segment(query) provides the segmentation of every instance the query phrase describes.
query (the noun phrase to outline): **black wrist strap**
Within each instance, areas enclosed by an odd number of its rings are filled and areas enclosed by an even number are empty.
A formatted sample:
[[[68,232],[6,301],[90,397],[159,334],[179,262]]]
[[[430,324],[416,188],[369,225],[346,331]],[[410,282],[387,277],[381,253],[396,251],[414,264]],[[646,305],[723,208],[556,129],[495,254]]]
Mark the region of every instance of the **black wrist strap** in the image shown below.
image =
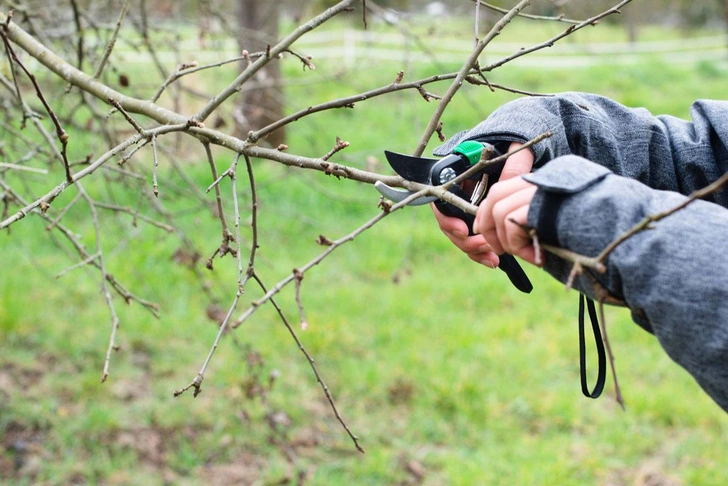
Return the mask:
[[[602,394],[604,388],[606,375],[606,357],[604,343],[602,337],[598,318],[594,301],[580,294],[579,301],[579,314],[578,318],[579,336],[579,350],[580,372],[581,384],[582,392],[586,397],[596,399]],[[586,368],[586,352],[585,335],[584,308],[585,300],[591,323],[595,341],[598,360],[598,371],[596,384],[590,393],[587,383]]]

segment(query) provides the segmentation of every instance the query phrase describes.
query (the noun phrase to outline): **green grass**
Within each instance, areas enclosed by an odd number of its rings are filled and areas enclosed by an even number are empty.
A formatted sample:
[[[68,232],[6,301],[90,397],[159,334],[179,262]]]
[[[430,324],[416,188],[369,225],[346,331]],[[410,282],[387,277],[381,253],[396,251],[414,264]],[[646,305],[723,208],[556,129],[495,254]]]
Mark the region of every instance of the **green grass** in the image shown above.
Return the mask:
[[[98,291],[98,275],[80,268],[57,280],[51,277],[74,262],[60,255],[38,218],[28,218],[0,236],[0,477],[6,484],[209,484],[213,477],[256,478],[260,484],[276,484],[305,470],[309,484],[519,484],[634,484],[651,472],[686,484],[717,485],[727,482],[723,446],[728,436],[728,419],[664,353],[655,339],[634,325],[625,310],[610,309],[607,320],[628,411],[621,411],[609,391],[595,402],[580,396],[576,342],[576,297],[540,271],[528,268],[536,288],[531,296],[520,295],[501,273],[475,267],[440,235],[428,210],[411,208],[393,215],[335,253],[305,276],[301,293],[310,327],[299,335],[328,384],[348,425],[361,439],[366,455],[358,454],[332,414],[305,359],[269,306],[223,341],[206,376],[200,397],[171,395],[196,375],[218,328],[205,316],[208,302],[189,270],[170,261],[179,244],[173,237],[141,223],[134,227],[128,217],[105,214],[110,271],[139,295],[161,304],[161,319],[116,299],[122,325],[108,383],[99,383],[109,332],[109,314]],[[261,245],[257,269],[269,287],[323,250],[314,243],[319,234],[338,238],[376,214],[377,195],[371,187],[256,162],[260,195]],[[643,65],[545,72],[505,68],[491,79],[514,87],[545,92],[576,90],[594,91],[654,112],[687,116],[692,99],[723,97],[726,68],[722,64],[676,66],[647,61]],[[302,119],[289,131],[291,152],[317,156],[329,151],[337,134],[352,145],[333,160],[364,168],[367,157],[375,157],[383,171],[382,148],[411,151],[434,108],[413,91]],[[320,82],[292,85],[287,91],[290,110],[390,83],[399,66],[362,67],[335,81],[325,78],[332,68],[324,63],[312,74],[292,65],[286,74]],[[469,127],[513,95],[466,87],[444,119],[447,134]],[[208,255],[219,243],[219,223],[202,210],[176,219]],[[235,293],[235,262],[228,257],[205,275],[222,307],[228,306]],[[67,221],[92,249],[93,229],[80,209],[69,212]],[[162,168],[162,198],[181,215],[190,205],[164,199],[177,180],[168,168]],[[187,170],[203,191],[211,182],[208,169],[193,159]],[[293,289],[286,289],[278,299],[297,330],[297,311]],[[256,386],[266,387],[274,370],[277,377],[264,400],[248,393]],[[272,412],[285,413],[287,424],[272,430],[266,417]],[[407,72],[407,80],[430,75],[435,68],[420,65]],[[139,193],[115,189],[117,199],[135,205]],[[242,305],[246,307],[261,294],[251,287]],[[88,187],[95,194],[108,194],[108,186]],[[442,93],[446,83],[427,88]],[[79,156],[87,147],[72,146]]]

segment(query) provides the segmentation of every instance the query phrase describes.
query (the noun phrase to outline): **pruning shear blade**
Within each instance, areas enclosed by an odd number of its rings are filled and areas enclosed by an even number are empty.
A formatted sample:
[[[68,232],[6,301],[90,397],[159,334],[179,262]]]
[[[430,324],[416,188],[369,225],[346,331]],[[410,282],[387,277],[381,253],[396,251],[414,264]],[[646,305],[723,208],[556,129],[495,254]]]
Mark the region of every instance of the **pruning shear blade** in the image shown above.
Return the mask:
[[[407,190],[394,188],[387,185],[380,181],[376,181],[374,185],[381,195],[397,203],[404,201],[408,197],[413,196],[414,192]],[[414,206],[423,205],[437,200],[437,197],[433,196],[422,196],[411,201],[408,205]]]
[[[457,145],[452,153],[441,159],[428,159],[385,151],[385,155],[390,165],[396,173],[406,180],[433,186],[440,186],[452,180],[480,161],[482,155],[493,157],[499,156],[501,152],[491,145],[472,140],[468,140]],[[457,184],[452,185],[449,190],[454,195],[477,205],[486,195],[491,185],[497,182],[505,161],[485,167],[470,178],[479,180],[474,193],[470,195]],[[472,236],[474,216],[453,205],[434,196],[423,196],[410,201],[409,205],[416,206],[434,202],[439,211],[448,216],[459,218],[466,223]],[[500,258],[499,268],[505,272],[513,284],[521,291],[527,293],[532,290],[532,285],[527,276],[513,256],[504,253]],[[415,194],[415,192],[391,187],[377,180],[375,187],[383,196],[398,203]]]

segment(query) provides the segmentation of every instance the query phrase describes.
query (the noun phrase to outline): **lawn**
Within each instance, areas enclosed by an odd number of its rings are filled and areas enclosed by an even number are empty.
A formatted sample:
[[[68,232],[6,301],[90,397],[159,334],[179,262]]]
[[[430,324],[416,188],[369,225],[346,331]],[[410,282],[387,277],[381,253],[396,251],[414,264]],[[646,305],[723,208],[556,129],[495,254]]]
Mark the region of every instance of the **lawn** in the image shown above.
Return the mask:
[[[98,274],[82,268],[53,278],[76,261],[64,257],[38,217],[27,218],[0,236],[0,479],[5,484],[424,484],[428,485],[519,484],[726,484],[725,448],[728,418],[661,349],[655,339],[632,323],[627,311],[611,308],[606,316],[627,408],[624,412],[614,400],[610,382],[605,396],[595,402],[580,395],[576,327],[576,296],[535,268],[527,268],[536,289],[527,297],[511,287],[503,274],[474,266],[441,236],[427,208],[408,208],[385,219],[307,273],[300,289],[309,328],[300,330],[294,290],[286,289],[278,299],[331,391],[343,417],[367,453],[360,454],[334,416],[306,360],[271,306],[264,306],[239,329],[226,334],[206,376],[201,395],[173,398],[173,391],[193,379],[218,331],[206,296],[189,268],[173,259],[180,240],[153,227],[119,215],[103,217],[110,229],[104,241],[111,272],[140,296],[160,304],[159,320],[137,305],[117,304],[122,324],[108,382],[99,383],[111,322],[98,289]],[[258,270],[269,287],[320,253],[319,234],[338,239],[377,214],[378,194],[369,186],[256,162],[261,231]],[[726,63],[668,64],[648,59],[639,65],[556,70],[505,68],[492,74],[491,81],[539,93],[580,89],[603,94],[630,105],[687,118],[693,99],[725,97]],[[382,149],[412,151],[434,107],[415,92],[405,92],[305,118],[288,131],[291,152],[319,156],[330,150],[336,135],[352,144],[333,161],[384,171]],[[331,76],[339,67],[321,62],[313,73],[291,63],[286,64],[288,111],[388,84],[400,68],[396,63],[354,67]],[[467,86],[443,119],[446,135],[471,126],[514,95]],[[210,254],[219,243],[219,222],[205,211],[191,210],[185,201],[168,201],[181,226]],[[227,308],[235,295],[235,261],[227,257],[203,276],[219,306]],[[212,182],[201,152],[191,158],[185,172],[203,191]],[[70,212],[66,219],[92,248],[94,231],[81,210]],[[434,65],[409,66],[405,79],[418,79],[438,72]],[[161,167],[161,191],[180,183],[174,170]],[[137,200],[133,189],[118,188],[117,199]],[[261,295],[252,288],[243,298],[245,308]],[[34,182],[46,188],[58,182],[40,177]],[[243,240],[251,243],[250,228],[242,227]],[[200,76],[195,83],[221,82]],[[442,93],[446,83],[427,88]]]

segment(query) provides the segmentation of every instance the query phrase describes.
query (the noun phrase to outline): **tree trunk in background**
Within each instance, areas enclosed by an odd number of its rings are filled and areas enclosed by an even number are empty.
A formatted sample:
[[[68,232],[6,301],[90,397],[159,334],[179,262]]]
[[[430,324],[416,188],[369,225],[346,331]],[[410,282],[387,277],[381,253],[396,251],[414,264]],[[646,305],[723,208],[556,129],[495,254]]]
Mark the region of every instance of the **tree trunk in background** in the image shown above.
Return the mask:
[[[235,115],[236,130],[244,139],[249,131],[261,128],[282,117],[284,105],[280,65],[276,60],[257,73],[252,86],[247,85],[241,93],[241,102],[238,104]],[[239,0],[238,18],[239,22],[239,42],[241,50],[246,50],[250,53],[265,51],[268,46],[274,44],[278,36],[279,8],[280,2],[267,0]],[[285,132],[282,128],[270,134],[265,141],[275,147],[285,142]]]
[[[637,42],[638,36],[638,30],[637,21],[634,17],[630,15],[626,15],[625,24],[629,43],[633,44]]]

